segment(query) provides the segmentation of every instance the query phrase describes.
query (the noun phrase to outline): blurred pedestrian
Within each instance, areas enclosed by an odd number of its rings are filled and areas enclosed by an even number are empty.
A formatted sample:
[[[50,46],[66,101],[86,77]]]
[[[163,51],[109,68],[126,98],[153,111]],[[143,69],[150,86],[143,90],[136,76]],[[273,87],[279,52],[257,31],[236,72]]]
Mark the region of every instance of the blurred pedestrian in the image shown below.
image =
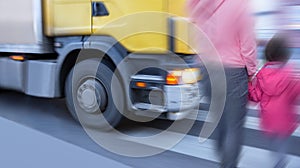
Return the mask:
[[[209,72],[203,74],[207,81],[206,88],[211,99],[210,93],[214,91],[217,92],[217,98],[213,100],[210,104],[214,103],[221,106],[222,100],[218,99],[218,94],[225,92],[226,97],[224,109],[219,111],[211,107],[213,115],[213,121],[217,126],[215,132],[217,136],[216,142],[218,151],[221,157],[221,167],[230,168],[236,167],[238,163],[238,159],[243,139],[243,128],[246,112],[246,108],[248,93],[248,78],[252,76],[256,71],[256,42],[254,30],[254,21],[248,5],[247,0],[188,0],[187,5],[190,19],[208,38],[213,47],[204,43],[200,38],[196,41],[200,49],[200,58],[206,62],[206,69],[210,68]],[[223,67],[215,66],[219,59]],[[224,81],[221,77],[222,72],[226,72]],[[197,34],[192,35],[197,37]],[[219,121],[217,116],[220,116]],[[212,126],[211,128],[216,128]]]
[[[276,35],[268,43],[265,50],[265,57],[267,62],[249,84],[249,99],[256,102],[260,102],[261,112],[260,110],[261,122],[261,126],[265,136],[269,140],[270,148],[278,153],[274,158],[276,168],[280,168],[285,167],[286,163],[285,156],[285,152],[288,138],[294,131],[296,129],[297,117],[294,104],[300,92],[300,85],[293,72],[291,66],[287,64],[287,62],[290,56],[290,52],[286,46],[287,44],[285,39],[280,35]]]

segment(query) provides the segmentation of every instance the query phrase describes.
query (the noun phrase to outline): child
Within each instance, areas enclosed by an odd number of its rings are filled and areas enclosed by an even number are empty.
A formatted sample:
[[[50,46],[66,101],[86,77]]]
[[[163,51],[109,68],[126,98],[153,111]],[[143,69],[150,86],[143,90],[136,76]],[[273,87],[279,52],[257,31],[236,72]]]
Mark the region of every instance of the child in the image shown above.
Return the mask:
[[[290,56],[289,50],[287,48],[285,39],[277,35],[275,35],[267,45],[265,51],[265,55],[267,62],[254,78],[249,83],[249,97],[251,101],[260,102],[261,112],[260,111],[261,125],[264,134],[270,141],[271,148],[274,147],[277,149],[272,149],[277,152],[275,160],[276,162],[275,167],[284,167],[285,165],[284,152],[287,139],[293,133],[297,126],[296,124],[297,120],[296,110],[294,107],[294,103],[300,91],[299,83],[293,76],[291,67],[286,64]]]

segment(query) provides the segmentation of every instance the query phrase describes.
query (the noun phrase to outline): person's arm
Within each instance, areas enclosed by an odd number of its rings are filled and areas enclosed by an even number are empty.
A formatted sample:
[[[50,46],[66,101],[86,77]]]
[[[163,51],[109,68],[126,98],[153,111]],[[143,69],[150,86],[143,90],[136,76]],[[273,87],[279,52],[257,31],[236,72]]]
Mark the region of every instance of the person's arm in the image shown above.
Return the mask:
[[[219,7],[223,4],[225,0],[188,0],[186,4],[187,11],[190,18],[192,22],[198,22],[202,24],[210,18]]]
[[[188,0],[186,4],[186,9],[190,19],[191,19],[192,22],[195,22],[197,17],[199,13],[199,8],[198,10],[197,6],[200,0]]]
[[[253,76],[255,73],[257,69],[257,60],[256,58],[257,54],[256,47],[257,49],[256,39],[254,31],[254,20],[250,13],[244,12],[243,13],[239,19],[239,27],[240,25],[239,38],[240,50],[241,56],[242,56],[246,66],[248,73],[249,76]]]
[[[257,79],[257,77],[253,77],[255,78],[253,80],[248,82],[248,88],[249,96],[249,100],[256,102],[260,102],[262,97],[262,93],[263,93],[261,88]]]
[[[290,101],[294,102],[295,100],[299,100],[300,94],[300,80],[297,73],[296,75],[295,72],[291,72],[293,73],[290,75],[292,75],[290,81],[291,79],[290,84],[291,90],[289,90],[290,94],[289,93]]]

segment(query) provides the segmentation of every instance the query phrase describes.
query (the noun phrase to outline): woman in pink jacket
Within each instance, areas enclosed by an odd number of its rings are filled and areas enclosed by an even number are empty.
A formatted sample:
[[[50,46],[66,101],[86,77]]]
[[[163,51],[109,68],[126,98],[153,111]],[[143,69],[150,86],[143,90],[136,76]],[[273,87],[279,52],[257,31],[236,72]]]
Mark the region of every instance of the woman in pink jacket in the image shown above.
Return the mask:
[[[249,84],[249,99],[256,102],[260,102],[261,112],[260,110],[261,126],[266,136],[270,141],[270,147],[278,152],[275,159],[276,163],[275,167],[284,167],[285,162],[284,159],[284,150],[287,138],[293,133],[296,128],[297,117],[294,104],[297,97],[300,91],[300,87],[299,82],[293,76],[291,67],[285,63],[289,60],[290,53],[285,45],[285,40],[277,35],[271,39],[266,48],[265,55],[267,62],[254,78]]]

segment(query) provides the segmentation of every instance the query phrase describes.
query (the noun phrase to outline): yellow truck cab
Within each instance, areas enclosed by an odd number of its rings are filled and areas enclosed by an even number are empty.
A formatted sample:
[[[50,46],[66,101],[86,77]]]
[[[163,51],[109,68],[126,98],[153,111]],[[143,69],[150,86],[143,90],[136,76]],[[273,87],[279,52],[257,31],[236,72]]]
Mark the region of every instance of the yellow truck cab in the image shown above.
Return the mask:
[[[140,116],[161,117],[173,120],[182,119],[199,105],[198,82],[200,75],[197,58],[188,44],[188,32],[184,8],[185,0],[70,0],[0,0],[0,87],[19,91],[32,96],[51,98],[66,97],[66,103],[73,117],[84,124],[101,128],[107,123],[112,126],[116,126],[123,116]]]

